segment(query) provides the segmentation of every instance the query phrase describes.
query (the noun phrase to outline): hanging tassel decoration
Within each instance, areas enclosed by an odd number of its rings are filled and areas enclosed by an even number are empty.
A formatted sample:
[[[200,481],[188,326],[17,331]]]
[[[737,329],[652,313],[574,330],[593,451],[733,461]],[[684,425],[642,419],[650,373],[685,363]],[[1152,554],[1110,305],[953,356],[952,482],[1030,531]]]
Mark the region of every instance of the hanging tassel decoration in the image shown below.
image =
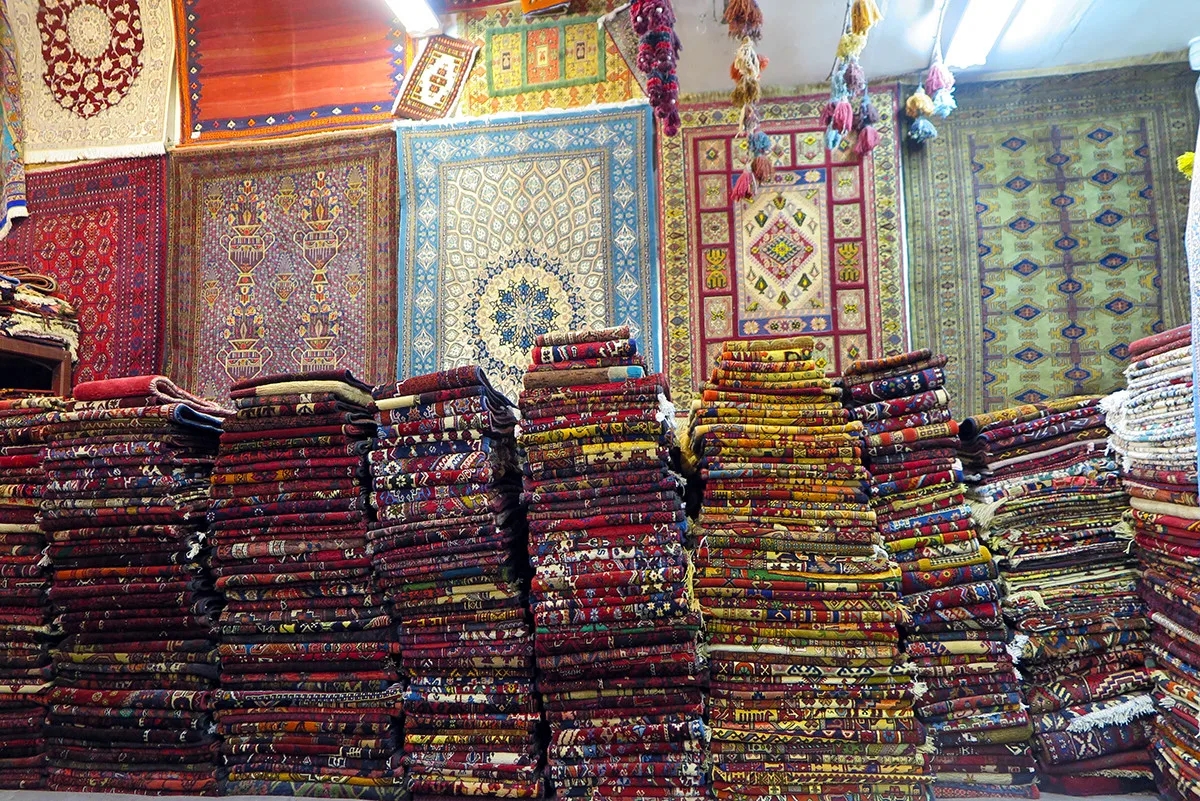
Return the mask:
[[[865,48],[867,41],[866,34],[846,33],[840,39],[836,53],[837,57],[843,59],[858,58]]]
[[[947,117],[958,108],[953,94],[953,89],[944,87],[936,91],[932,98],[933,112],[943,118]]]
[[[1178,171],[1184,175],[1189,180],[1193,180],[1193,175],[1195,156],[1195,152],[1188,151],[1178,157],[1176,163]]]
[[[927,118],[922,117],[913,121],[909,130],[909,138],[918,145],[937,137],[937,129]]]
[[[842,95],[835,103],[832,117],[830,125],[844,135],[850,131],[853,125],[854,119],[854,112],[853,107],[848,96]]]
[[[761,32],[763,21],[763,16],[756,0],[727,0],[722,21],[729,27],[730,36],[737,39],[751,39],[757,42],[761,37]]]
[[[857,96],[863,93],[866,83],[865,74],[857,59],[850,59],[847,64],[843,72],[842,79],[844,85],[849,93],[853,96]]]
[[[751,170],[746,168],[741,174],[735,184],[732,191],[732,198],[735,200],[749,200],[753,198],[757,190],[757,182]]]
[[[854,34],[864,35],[882,19],[882,15],[875,0],[854,0],[851,10],[851,29]]]
[[[925,91],[923,87],[918,87],[914,93],[908,98],[905,104],[905,110],[907,115],[914,120],[926,116],[931,115],[934,111],[934,103]]]
[[[674,30],[676,20],[671,0],[633,0],[629,11],[635,31],[640,36],[636,68],[647,76],[647,94],[656,116],[660,121],[665,135],[672,136],[679,130],[677,62],[682,43]]]
[[[940,52],[934,54],[933,60],[928,69],[923,86],[926,93],[932,96],[942,89],[953,89],[955,82],[955,77],[945,65]]]
[[[844,135],[831,126],[826,129],[825,137],[827,149],[831,151],[838,149],[844,139]]]
[[[881,135],[873,125],[865,125],[858,132],[854,150],[857,155],[864,157],[877,147],[881,139]]]
[[[856,120],[856,128],[860,130],[868,126],[876,126],[881,120],[881,116],[877,108],[873,103],[868,95],[864,93],[863,97]]]

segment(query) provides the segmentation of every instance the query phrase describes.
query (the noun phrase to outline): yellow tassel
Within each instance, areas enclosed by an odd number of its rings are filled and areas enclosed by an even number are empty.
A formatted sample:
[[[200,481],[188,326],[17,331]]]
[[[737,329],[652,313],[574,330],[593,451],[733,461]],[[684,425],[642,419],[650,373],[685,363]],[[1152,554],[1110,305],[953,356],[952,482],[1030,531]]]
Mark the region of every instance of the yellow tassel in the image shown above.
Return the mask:
[[[923,116],[931,115],[934,111],[934,105],[932,100],[925,91],[923,87],[918,87],[916,91],[908,98],[905,104],[905,111],[908,116],[913,119],[917,119]]]
[[[1188,151],[1177,158],[1177,168],[1188,180],[1192,180],[1195,157],[1195,152]]]
[[[837,56],[843,58],[857,58],[863,51],[867,42],[867,36],[855,33],[845,33],[839,41],[837,52]]]
[[[854,0],[851,15],[851,28],[854,34],[864,35],[883,18],[875,0]]]

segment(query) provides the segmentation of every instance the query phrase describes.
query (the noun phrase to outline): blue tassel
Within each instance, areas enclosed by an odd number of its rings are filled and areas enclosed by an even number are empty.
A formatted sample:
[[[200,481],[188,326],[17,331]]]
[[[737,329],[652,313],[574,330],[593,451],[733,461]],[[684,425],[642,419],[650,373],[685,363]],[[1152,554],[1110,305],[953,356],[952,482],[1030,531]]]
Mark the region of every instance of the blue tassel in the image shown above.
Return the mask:
[[[772,143],[770,137],[759,129],[749,136],[748,141],[749,150],[756,155],[762,155],[770,152],[772,148]]]
[[[826,130],[825,138],[827,149],[831,151],[838,149],[844,138],[844,134],[831,125]]]
[[[938,90],[933,96],[934,112],[943,118],[948,117],[957,107],[952,88],[943,88]]]
[[[921,117],[911,123],[909,131],[909,138],[914,142],[919,144],[931,139],[936,138],[938,132],[935,126],[925,117]]]

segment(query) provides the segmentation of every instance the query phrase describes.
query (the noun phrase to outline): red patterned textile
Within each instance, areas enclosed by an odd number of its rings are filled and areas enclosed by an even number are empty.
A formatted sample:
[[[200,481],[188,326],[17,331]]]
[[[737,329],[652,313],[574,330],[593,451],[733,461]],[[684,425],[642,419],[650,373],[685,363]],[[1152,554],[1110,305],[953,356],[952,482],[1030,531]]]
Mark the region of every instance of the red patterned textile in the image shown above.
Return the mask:
[[[18,261],[38,273],[56,277],[62,294],[77,311],[82,335],[79,360],[74,376],[77,382],[159,371],[161,364],[162,293],[165,256],[165,158],[155,157],[107,161],[27,174],[30,219],[17,226],[0,244],[0,260]]]

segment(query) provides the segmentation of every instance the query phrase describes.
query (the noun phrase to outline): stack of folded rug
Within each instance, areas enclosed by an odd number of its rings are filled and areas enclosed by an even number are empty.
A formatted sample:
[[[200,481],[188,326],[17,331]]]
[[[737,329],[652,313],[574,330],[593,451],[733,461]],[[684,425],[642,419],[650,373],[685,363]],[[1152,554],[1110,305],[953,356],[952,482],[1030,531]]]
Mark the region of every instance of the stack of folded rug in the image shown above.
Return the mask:
[[[1123,483],[1129,495],[1138,556],[1143,572],[1142,592],[1155,628],[1149,649],[1160,672],[1155,696],[1159,711],[1151,753],[1157,765],[1160,792],[1169,799],[1200,799],[1200,544],[1200,505],[1197,500],[1197,447],[1193,400],[1193,376],[1190,326],[1183,326],[1130,344],[1130,364],[1126,371],[1128,387],[1106,400],[1111,444],[1120,457]]]
[[[981,541],[965,495],[958,453],[958,425],[951,417],[943,370],[948,358],[923,350],[881,359],[854,362],[842,380],[852,417],[865,427],[867,461],[872,477],[871,496],[885,544],[903,572],[904,603],[911,617],[904,629],[906,650],[914,672],[925,689],[916,711],[933,733],[937,752],[932,761],[936,776],[933,793],[939,797],[990,796],[1037,797],[1033,758],[1027,745],[1032,733],[1013,660],[1006,648],[1008,634],[1001,612],[1001,597],[994,560]]]
[[[534,694],[533,638],[520,579],[528,567],[514,432],[515,406],[492,387],[480,368],[471,365],[375,388],[379,425],[369,462],[376,519],[368,533],[378,586],[391,604],[403,653],[402,666],[409,682],[405,698],[405,757],[409,787],[416,797],[488,796],[535,798],[543,796],[538,735],[539,713]]]
[[[221,688],[215,702],[227,793],[329,796],[390,800],[404,795],[402,779],[393,776],[397,738],[393,718],[399,716],[402,692],[391,656],[394,644],[389,613],[373,582],[366,547],[365,453],[374,427],[369,389],[344,370],[261,376],[235,384],[231,392],[238,414],[226,424],[213,477],[213,500],[210,521],[215,541],[214,574],[227,602],[220,619]]]
[[[77,357],[80,329],[76,311],[66,300],[57,295],[57,282],[55,278],[34,273],[24,266],[12,263],[0,263],[0,335],[65,348],[73,360]]]
[[[213,624],[218,602],[205,571],[204,520],[209,501],[208,479],[225,410],[187,393],[159,375],[80,383],[68,411],[57,413],[48,425],[44,465],[47,481],[40,519],[51,543],[48,552],[54,571],[50,595],[66,637],[54,652],[55,675],[47,733],[51,789],[200,794],[215,792],[216,741],[210,730],[209,692],[218,677]]]
[[[841,391],[813,361],[811,337],[726,342],[711,379],[690,411],[688,441],[705,487],[697,530],[698,595],[704,610],[711,671],[712,783],[717,799],[801,798],[925,799],[929,791],[924,728],[914,716],[914,686],[900,649],[901,572],[883,548],[867,492],[869,475],[862,464],[861,423],[852,421],[840,400]]]
[[[683,544],[686,523],[682,501],[682,480],[671,468],[668,454],[674,442],[674,419],[661,376],[647,376],[627,328],[539,336],[523,386],[519,437],[529,511],[531,561],[535,569],[531,597],[537,631],[536,652],[547,717],[550,724],[549,772],[560,798],[616,799],[705,797],[703,697],[704,666],[697,645],[699,614],[689,588],[690,566]]]
[[[0,789],[36,789],[45,785],[44,731],[46,694],[52,674],[49,649],[51,633],[46,592],[50,583],[42,565],[45,538],[36,518],[47,481],[41,465],[46,423],[65,405],[63,399],[55,397],[13,397],[0,400]]]
[[[1151,786],[1151,761],[1147,749],[1153,715],[1150,672],[1144,666],[1150,624],[1138,594],[1138,569],[1130,550],[1130,535],[1121,518],[1129,506],[1113,459],[1106,454],[1108,431],[1098,397],[1086,396],[1034,404],[980,415],[963,422],[960,433],[972,481],[971,499],[1007,586],[1003,613],[1016,632],[1009,649],[1017,657],[1035,734],[1040,786],[1044,790],[1082,794],[1126,792]]]

